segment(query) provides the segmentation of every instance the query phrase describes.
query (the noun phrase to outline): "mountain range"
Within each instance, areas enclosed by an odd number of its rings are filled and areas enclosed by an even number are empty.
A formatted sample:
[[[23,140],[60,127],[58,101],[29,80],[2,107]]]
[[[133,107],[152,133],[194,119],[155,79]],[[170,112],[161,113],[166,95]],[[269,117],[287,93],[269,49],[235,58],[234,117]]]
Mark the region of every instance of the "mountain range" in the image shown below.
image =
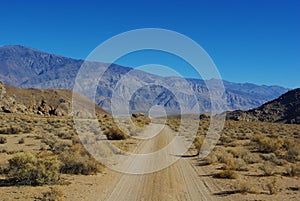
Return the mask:
[[[97,86],[95,102],[105,110],[111,113],[111,98],[119,81],[124,78],[128,86],[124,85],[123,87],[118,89],[120,93],[130,97],[129,108],[131,112],[142,112],[147,113],[151,106],[155,105],[159,105],[163,107],[170,113],[178,113],[181,107],[187,107],[191,113],[195,104],[195,96],[199,103],[200,112],[210,112],[211,105],[209,92],[206,83],[212,83],[216,80],[184,79],[190,89],[189,91],[183,83],[183,79],[176,77],[164,77],[129,68],[114,64],[110,65],[105,63],[97,62],[89,62],[96,68],[108,68],[103,75]],[[43,52],[38,50],[22,46],[4,46],[0,48],[0,79],[7,85],[23,88],[56,89],[73,89],[77,74],[84,60],[73,59]],[[242,84],[223,81],[225,89],[223,96],[227,104],[222,110],[246,110],[260,106],[266,102],[276,98],[289,90],[279,86],[263,86],[247,83]],[[92,79],[86,78],[86,82],[81,86],[86,93],[85,95],[90,98],[91,90],[89,87],[89,83],[98,81]],[[156,83],[166,83],[176,88],[176,94],[162,86]],[[184,101],[184,106],[180,105],[178,101],[178,97]],[[125,75],[133,71],[127,81]],[[132,91],[131,86],[134,85],[138,90]]]

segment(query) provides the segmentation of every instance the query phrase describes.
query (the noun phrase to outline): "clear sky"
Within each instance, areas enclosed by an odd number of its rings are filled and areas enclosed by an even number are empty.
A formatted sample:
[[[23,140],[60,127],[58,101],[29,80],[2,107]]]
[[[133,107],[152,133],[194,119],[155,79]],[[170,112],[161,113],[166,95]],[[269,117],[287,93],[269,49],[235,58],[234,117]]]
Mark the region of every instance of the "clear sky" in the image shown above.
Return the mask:
[[[223,79],[235,82],[247,82],[270,85],[279,85],[291,88],[300,87],[300,1],[294,0],[279,1],[275,0],[209,0],[181,1],[177,0],[167,1],[160,0],[142,1],[71,1],[7,0],[0,0],[0,46],[17,44],[31,47],[48,52],[74,58],[86,58],[90,52],[102,42],[115,35],[129,30],[148,27],[169,29],[186,35],[201,45],[213,59],[219,70]],[[121,64],[134,67],[141,64],[140,59],[120,60]],[[186,77],[193,77],[193,72],[184,70],[184,67],[174,65],[174,69],[183,72]]]

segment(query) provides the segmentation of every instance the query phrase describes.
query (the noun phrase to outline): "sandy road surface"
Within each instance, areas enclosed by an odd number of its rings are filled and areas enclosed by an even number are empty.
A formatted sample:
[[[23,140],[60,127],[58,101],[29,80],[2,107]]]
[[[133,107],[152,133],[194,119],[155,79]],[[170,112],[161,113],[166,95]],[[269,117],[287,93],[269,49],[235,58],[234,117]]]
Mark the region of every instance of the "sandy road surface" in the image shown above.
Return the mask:
[[[190,159],[186,158],[181,158],[172,165],[162,170],[152,173],[140,175],[122,174],[120,178],[115,185],[111,187],[111,190],[105,198],[100,198],[97,200],[118,201],[155,201],[178,200],[178,201],[189,200],[201,201],[202,200],[216,200],[216,197],[211,195],[212,193],[210,192],[213,187],[209,187],[209,182],[202,180],[199,174],[193,166]],[[166,146],[172,138],[172,131],[169,127],[165,127],[160,134],[149,140],[142,143],[136,151],[138,153],[145,153],[154,152]],[[155,166],[157,165],[153,163],[160,163],[160,159],[156,160],[145,160],[141,162],[136,161],[132,161],[132,166],[136,164],[139,168]],[[159,130],[162,125],[156,124],[152,124],[150,130]],[[163,152],[163,154],[168,154],[168,152]]]

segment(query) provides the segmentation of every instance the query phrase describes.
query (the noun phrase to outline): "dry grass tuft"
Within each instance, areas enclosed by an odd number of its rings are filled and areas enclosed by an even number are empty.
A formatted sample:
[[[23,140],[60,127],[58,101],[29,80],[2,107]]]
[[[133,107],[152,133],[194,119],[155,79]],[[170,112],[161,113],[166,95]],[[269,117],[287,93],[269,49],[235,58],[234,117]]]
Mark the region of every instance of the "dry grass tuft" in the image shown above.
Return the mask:
[[[277,194],[278,193],[277,180],[278,179],[274,178],[273,179],[270,183],[269,182],[266,186],[269,191],[269,194],[272,195]]]
[[[63,201],[64,199],[64,194],[62,190],[60,188],[56,187],[52,187],[51,186],[50,191],[48,191],[43,193],[43,197],[39,199],[42,201]]]
[[[237,179],[238,177],[237,173],[235,171],[231,170],[226,170],[222,171],[218,173],[217,172],[214,176],[215,178],[230,179]]]
[[[243,180],[240,180],[236,183],[235,188],[236,190],[235,191],[236,193],[247,194],[247,193],[254,194],[258,194],[259,192],[259,191],[256,186],[255,186],[252,184],[248,182]]]
[[[265,161],[261,167],[260,165],[260,169],[263,171],[264,175],[265,176],[273,176],[275,173],[275,169],[274,164],[268,161]]]

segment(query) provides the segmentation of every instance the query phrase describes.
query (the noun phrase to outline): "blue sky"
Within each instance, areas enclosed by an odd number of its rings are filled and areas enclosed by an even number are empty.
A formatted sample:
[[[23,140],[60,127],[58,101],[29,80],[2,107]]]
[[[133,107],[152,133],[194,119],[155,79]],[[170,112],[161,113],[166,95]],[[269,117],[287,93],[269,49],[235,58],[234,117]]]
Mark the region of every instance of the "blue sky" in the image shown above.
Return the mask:
[[[90,52],[102,42],[117,34],[134,29],[151,27],[169,29],[186,35],[201,45],[213,59],[223,79],[235,82],[247,82],[270,85],[279,85],[291,88],[300,87],[300,1],[242,0],[232,1],[228,0],[194,1],[159,1],[155,0],[149,1],[64,1],[2,0],[0,4],[0,46],[18,44],[73,58],[86,58]],[[159,56],[155,55],[149,55],[148,60],[143,60],[137,54],[136,58],[120,60],[121,64],[128,66],[135,66],[158,60]],[[170,61],[170,65],[176,70],[188,77],[193,77],[193,71],[189,70],[178,61]]]

